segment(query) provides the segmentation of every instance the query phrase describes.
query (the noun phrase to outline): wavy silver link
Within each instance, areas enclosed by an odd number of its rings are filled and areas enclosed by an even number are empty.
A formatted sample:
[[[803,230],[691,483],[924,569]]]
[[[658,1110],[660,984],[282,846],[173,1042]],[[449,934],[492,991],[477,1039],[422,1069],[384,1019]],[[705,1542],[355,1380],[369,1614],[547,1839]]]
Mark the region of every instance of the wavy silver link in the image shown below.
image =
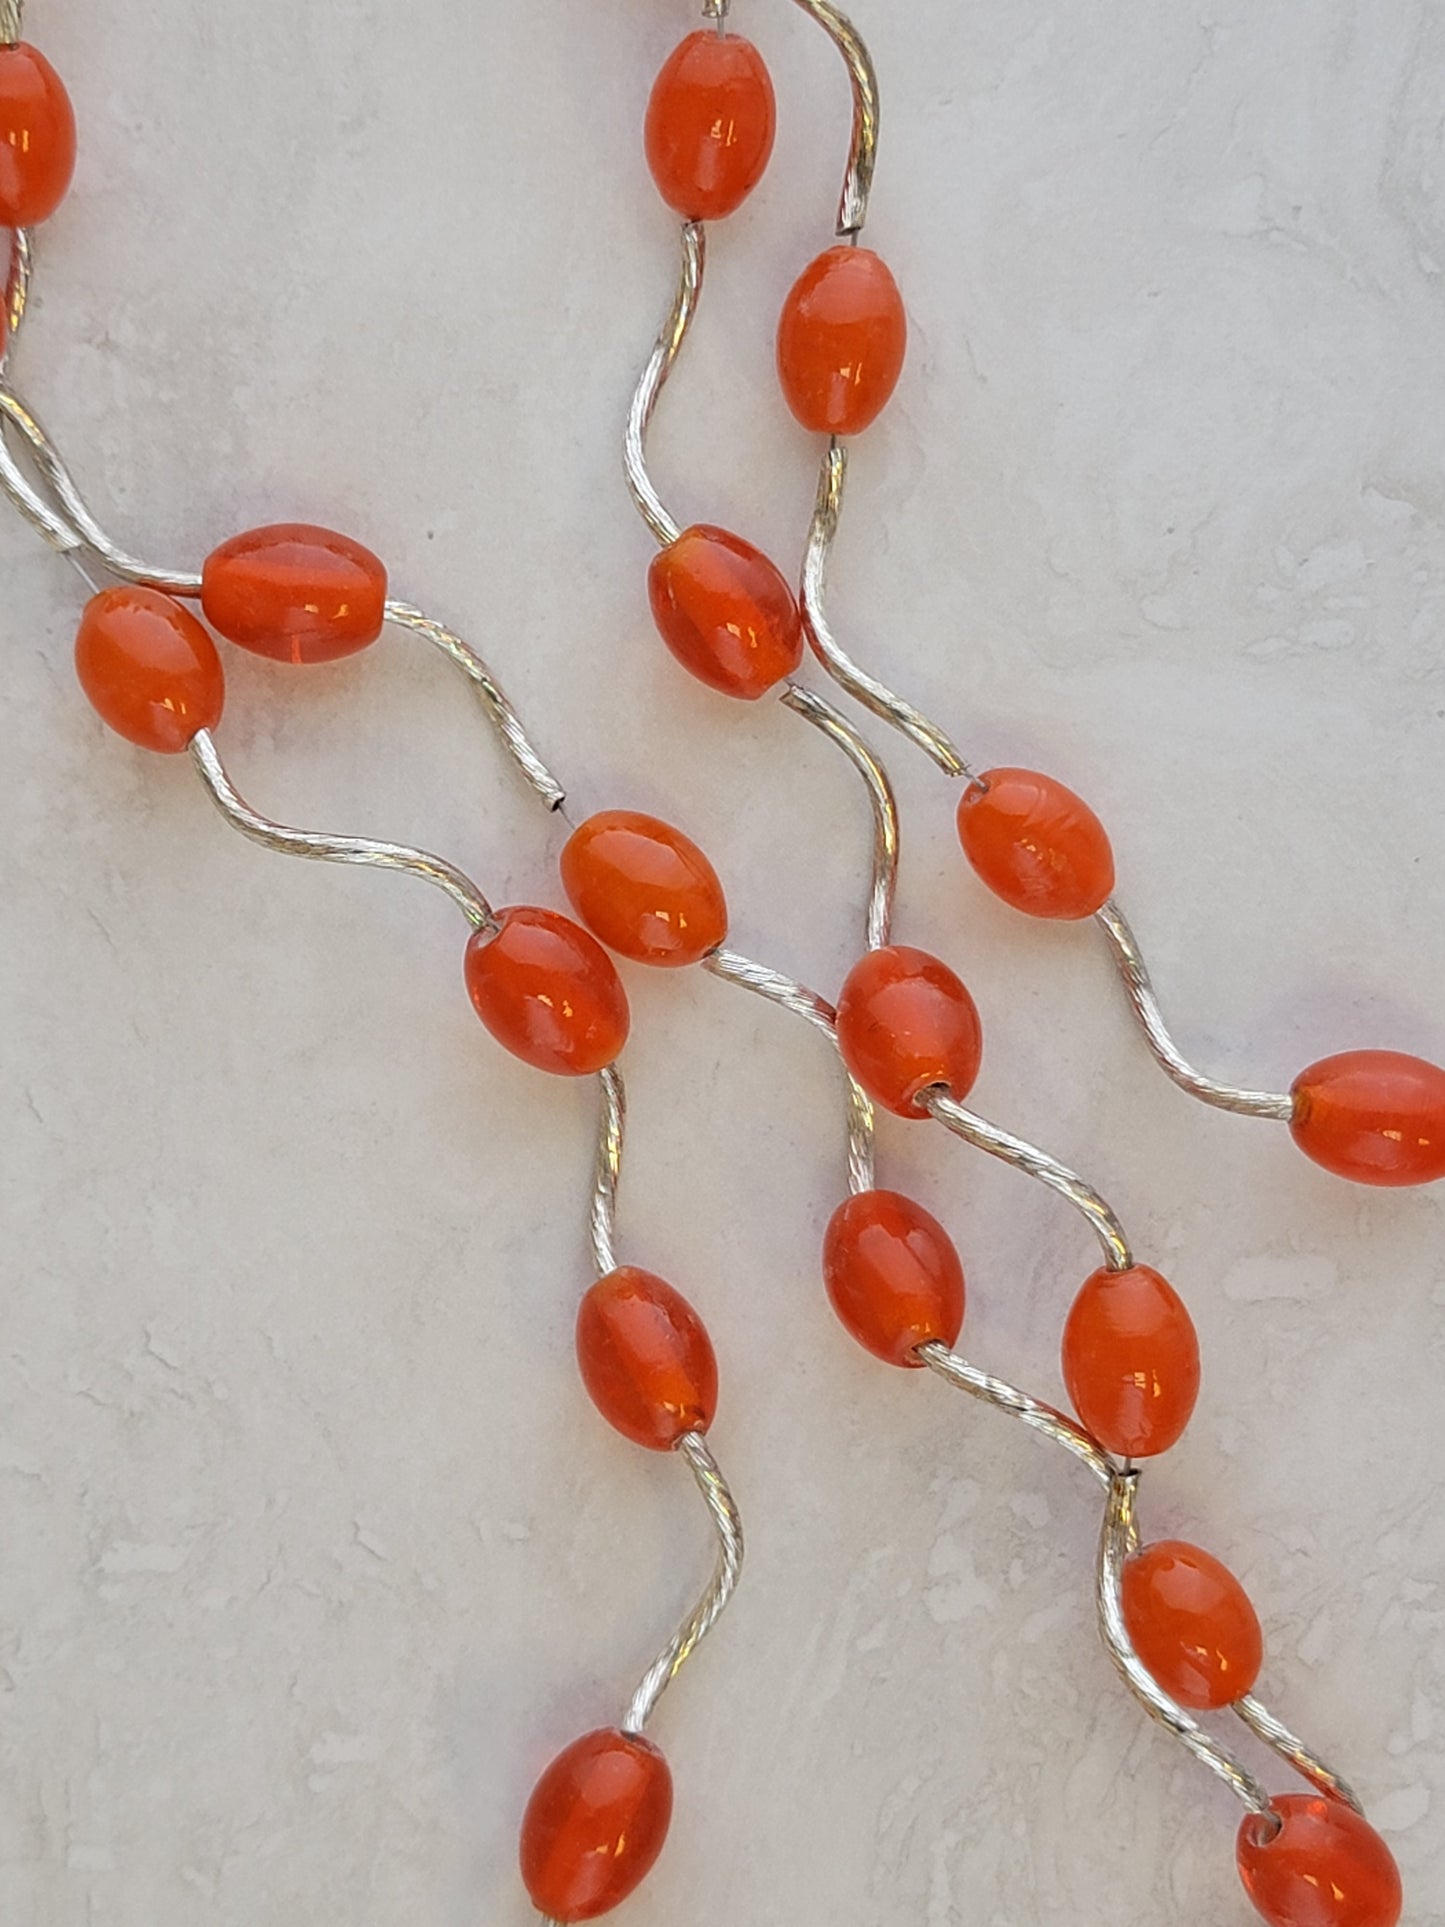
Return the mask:
[[[1247,1695],[1233,1703],[1232,1709],[1252,1732],[1320,1791],[1328,1796],[1338,1798],[1363,1816],[1362,1804],[1347,1782],[1323,1761],[1253,1695]]]
[[[880,127],[880,99],[876,68],[861,35],[846,15],[829,0],[795,0],[797,4],[821,26],[834,43],[847,65],[853,99],[853,128],[849,160],[836,224],[839,237],[854,237],[864,228],[875,170]]]
[[[742,1524],[734,1498],[704,1437],[694,1431],[679,1439],[676,1450],[686,1460],[709,1511],[718,1541],[718,1554],[714,1571],[700,1600],[637,1686],[622,1724],[626,1733],[641,1734],[655,1711],[661,1697],[720,1618],[736,1590],[743,1564],[745,1547]]]
[[[3,299],[3,318],[0,322],[0,377],[4,372],[21,331],[26,315],[33,274],[33,248],[30,230],[22,228],[11,231],[9,261]]]
[[[24,8],[25,0],[0,0],[0,44],[9,44],[19,41],[22,37]]]
[[[1122,1608],[1122,1570],[1133,1546],[1138,1543],[1137,1508],[1138,1470],[1118,1471],[1111,1482],[1099,1550],[1096,1597],[1100,1632],[1106,1648],[1126,1685],[1150,1717],[1172,1734],[1192,1755],[1219,1777],[1251,1812],[1271,1817],[1271,1798],[1261,1782],[1223,1744],[1205,1730],[1157,1684],[1140,1659],[1128,1635]]]
[[[601,1099],[589,1223],[592,1252],[599,1275],[603,1277],[619,1268],[615,1242],[618,1194],[624,1150],[627,1108],[625,1086],[614,1064],[598,1074]]]
[[[1259,1091],[1222,1084],[1196,1071],[1180,1053],[1166,1026],[1154,988],[1134,932],[1117,904],[1109,899],[1096,914],[1096,922],[1104,932],[1129,997],[1131,1007],[1153,1055],[1172,1081],[1188,1094],[1214,1107],[1242,1115],[1287,1122],[1293,1116],[1294,1102],[1288,1094]]]
[[[869,795],[873,821],[872,873],[866,925],[869,950],[888,944],[896,895],[900,845],[898,810],[890,777],[864,740],[842,714],[817,693],[790,681],[784,687],[780,702],[800,716],[838,746],[863,779]]]
[[[941,1343],[932,1343],[919,1347],[917,1356],[951,1385],[1009,1415],[1058,1444],[1084,1464],[1109,1489],[1120,1468],[1093,1436],[1064,1414],[1002,1380],[980,1370]]]
[[[1133,1263],[1131,1248],[1118,1217],[1099,1193],[1076,1173],[1041,1150],[971,1112],[942,1087],[932,1087],[920,1093],[915,1102],[941,1124],[967,1142],[1045,1184],[1067,1200],[1084,1216],[1103,1248],[1108,1268],[1117,1271],[1130,1268]]]
[[[370,839],[340,836],[288,827],[258,814],[235,790],[208,730],[200,730],[189,745],[192,760],[212,800],[229,823],[247,838],[279,853],[310,859],[401,871],[414,875],[442,890],[461,910],[475,930],[495,932],[499,926],[490,905],[474,883],[448,861],[418,849]]]
[[[647,434],[661,394],[686,339],[696,313],[705,273],[706,241],[703,225],[693,221],[682,226],[679,279],[673,305],[634,393],[629,412],[624,449],[625,474],[633,500],[659,545],[666,548],[677,540],[683,528],[662,501],[652,481],[647,462]]]

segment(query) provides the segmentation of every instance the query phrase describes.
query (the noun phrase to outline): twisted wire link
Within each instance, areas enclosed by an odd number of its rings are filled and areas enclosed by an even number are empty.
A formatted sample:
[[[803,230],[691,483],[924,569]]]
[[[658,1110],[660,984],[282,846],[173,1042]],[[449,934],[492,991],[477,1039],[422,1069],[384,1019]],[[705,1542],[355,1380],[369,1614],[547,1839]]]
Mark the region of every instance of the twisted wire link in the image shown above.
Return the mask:
[[[639,1683],[623,1721],[623,1731],[641,1735],[668,1687],[720,1618],[736,1590],[744,1559],[744,1536],[739,1512],[730,1490],[705,1439],[695,1432],[682,1435],[676,1449],[686,1460],[709,1511],[719,1544],[715,1569],[699,1601]]]
[[[691,328],[701,294],[706,262],[706,237],[702,223],[692,221],[682,226],[679,278],[673,304],[634,393],[629,412],[624,447],[624,464],[627,482],[635,504],[659,545],[666,548],[677,540],[683,530],[659,496],[649,473],[646,445],[647,434],[661,394]]]
[[[899,822],[895,794],[887,771],[852,725],[830,703],[813,691],[790,681],[785,685],[781,699],[784,706],[819,730],[827,739],[837,745],[862,778],[868,792],[873,820],[872,872],[867,912],[867,945],[870,950],[888,944],[897,889],[900,843]]]
[[[1201,1074],[1186,1061],[1169,1033],[1135,934],[1117,904],[1109,899],[1096,914],[1096,922],[1104,932],[1129,998],[1131,1008],[1155,1059],[1175,1084],[1200,1101],[1236,1114],[1287,1122],[1293,1116],[1294,1102],[1288,1094],[1264,1092],[1220,1083]]]
[[[850,152],[837,221],[837,234],[843,238],[855,237],[864,228],[875,171],[880,127],[880,98],[876,69],[864,41],[847,16],[829,0],[795,0],[798,5],[820,25],[834,43],[847,65],[853,100],[853,126]]]
[[[601,1099],[589,1222],[591,1247],[598,1274],[604,1276],[619,1268],[615,1242],[618,1194],[624,1150],[627,1108],[625,1085],[615,1066],[609,1066],[598,1074]]]
[[[1358,1813],[1363,1814],[1363,1807],[1350,1785],[1306,1745],[1253,1695],[1247,1695],[1233,1703],[1232,1709],[1253,1733],[1325,1795],[1340,1799]]]
[[[0,44],[13,43],[20,40],[22,36],[25,0],[0,0]]]
[[[279,853],[311,859],[401,871],[412,874],[442,890],[461,910],[475,930],[495,932],[499,926],[489,903],[470,879],[447,861],[422,850],[367,838],[340,836],[288,827],[258,814],[235,790],[208,730],[200,730],[189,745],[192,760],[212,800],[229,823],[247,838]]]
[[[9,261],[3,299],[3,311],[0,315],[0,377],[4,372],[25,320],[33,274],[33,248],[30,230],[22,228],[11,231]]]
[[[1089,1468],[1106,1488],[1111,1487],[1119,1468],[1094,1437],[1064,1414],[1002,1380],[980,1370],[939,1342],[922,1345],[916,1355],[951,1385],[1013,1417],[1064,1448]]]

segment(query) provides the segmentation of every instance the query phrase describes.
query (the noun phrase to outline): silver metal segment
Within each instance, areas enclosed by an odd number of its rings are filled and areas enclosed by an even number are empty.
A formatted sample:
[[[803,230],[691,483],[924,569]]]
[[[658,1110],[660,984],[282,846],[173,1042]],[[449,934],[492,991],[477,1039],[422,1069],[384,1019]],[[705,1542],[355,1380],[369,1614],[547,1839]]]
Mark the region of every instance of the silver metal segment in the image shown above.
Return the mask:
[[[1087,1466],[1105,1486],[1110,1488],[1119,1468],[1097,1440],[1074,1421],[1052,1407],[976,1367],[940,1343],[921,1345],[916,1355],[949,1384],[1014,1417],[1055,1442]]]
[[[1125,1560],[1138,1540],[1137,1505],[1138,1470],[1118,1471],[1111,1481],[1099,1549],[1096,1598],[1100,1635],[1125,1684],[1151,1717],[1173,1735],[1193,1756],[1220,1778],[1250,1811],[1268,1817],[1272,1813],[1270,1797],[1262,1783],[1224,1745],[1202,1727],[1158,1685],[1139,1658],[1128,1635],[1122,1608],[1122,1573]]]
[[[615,1066],[608,1066],[598,1074],[601,1099],[589,1222],[591,1249],[599,1276],[605,1276],[619,1267],[615,1244],[618,1194],[625,1141],[627,1107],[624,1081]]]
[[[967,1142],[1045,1184],[1071,1203],[1087,1220],[1103,1248],[1108,1269],[1121,1272],[1134,1263],[1131,1248],[1118,1217],[1101,1195],[1076,1173],[1041,1150],[971,1112],[940,1085],[921,1092],[915,1102],[938,1122]]]
[[[1248,1695],[1233,1703],[1232,1709],[1252,1732],[1320,1791],[1330,1797],[1338,1798],[1363,1816],[1363,1807],[1349,1784],[1307,1747],[1253,1695]]]
[[[0,44],[8,44],[18,42],[22,37],[25,0],[0,0]]]
[[[304,858],[401,871],[416,876],[442,890],[457,905],[475,930],[495,932],[499,926],[489,903],[467,876],[443,859],[414,848],[364,838],[346,837],[288,827],[259,815],[235,790],[208,730],[200,730],[189,745],[191,757],[212,800],[229,823],[246,837],[276,852]]]
[[[880,126],[880,99],[876,69],[862,37],[847,16],[829,0],[795,0],[819,24],[833,41],[847,65],[853,97],[853,128],[849,160],[836,224],[839,237],[854,237],[864,228],[875,170]]]
[[[832,437],[822,459],[817,497],[803,568],[801,600],[807,634],[815,654],[829,674],[848,694],[923,750],[949,778],[974,777],[974,772],[950,737],[926,715],[860,667],[844,650],[831,629],[826,612],[826,574],[839,526],[847,471],[847,450],[837,437]]]
[[[1095,920],[1105,935],[1129,997],[1130,1005],[1154,1057],[1174,1083],[1191,1096],[1220,1109],[1242,1115],[1286,1122],[1292,1117],[1294,1107],[1291,1095],[1252,1090],[1219,1083],[1194,1069],[1177,1048],[1165,1024],[1159,1002],[1134,932],[1117,904],[1111,898],[1098,910]]]
[[[460,668],[475,687],[488,718],[506,750],[528,784],[552,810],[561,810],[567,798],[565,789],[532,744],[509,698],[484,660],[452,630],[409,603],[389,600],[384,608],[387,620],[422,637],[441,651]]]
[[[634,393],[629,412],[624,449],[625,474],[633,500],[659,545],[667,548],[679,538],[683,528],[662,502],[647,467],[646,437],[661,394],[684,343],[696,313],[705,273],[706,257],[705,229],[701,223],[691,222],[682,226],[679,279],[673,305]]]
[[[867,945],[870,950],[888,944],[896,895],[900,847],[899,819],[895,795],[887,772],[861,736],[840,712],[815,692],[793,682],[786,683],[781,698],[782,705],[806,720],[839,747],[861,776],[868,791],[873,819],[872,873],[867,913]]]
[[[3,310],[0,314],[0,377],[4,372],[24,324],[33,274],[33,246],[29,229],[22,228],[11,231],[9,259],[3,299]]]
[[[641,1735],[663,1695],[723,1613],[736,1590],[744,1560],[744,1534],[736,1503],[704,1437],[695,1432],[683,1435],[675,1448],[686,1460],[709,1511],[719,1543],[715,1569],[699,1601],[639,1683],[622,1723],[625,1732]]]

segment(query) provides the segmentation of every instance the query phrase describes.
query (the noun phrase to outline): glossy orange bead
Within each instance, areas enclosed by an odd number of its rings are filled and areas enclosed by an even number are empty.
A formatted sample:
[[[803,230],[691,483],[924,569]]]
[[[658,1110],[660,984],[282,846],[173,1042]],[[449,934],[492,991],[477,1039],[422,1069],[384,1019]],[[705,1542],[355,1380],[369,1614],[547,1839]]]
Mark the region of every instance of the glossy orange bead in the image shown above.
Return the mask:
[[[841,245],[826,251],[804,271],[785,301],[777,337],[777,364],[785,397],[796,418],[806,429],[830,435],[851,436],[868,427],[891,399],[905,361],[908,323],[898,286],[883,260],[869,249]]]
[[[1445,1176],[1445,1070],[1415,1056],[1389,1051],[1363,1050],[1336,1054],[1309,1067],[1293,1084],[1292,1136],[1305,1154],[1331,1172],[1362,1184],[1400,1186],[1433,1182]]]
[[[362,545],[339,533],[314,526],[288,523],[269,526],[237,535],[213,551],[203,566],[202,607],[213,626],[231,641],[259,655],[295,664],[318,664],[351,655],[375,641],[383,628],[388,576],[383,563]]]
[[[829,1299],[843,1325],[858,1343],[881,1359],[899,1366],[922,1368],[917,1349],[931,1342],[953,1347],[962,1328],[965,1310],[965,1279],[957,1251],[943,1226],[920,1206],[899,1193],[873,1189],[850,1197],[834,1213],[824,1239],[824,1276]]]
[[[1098,1270],[1087,1280],[1072,1306],[1065,1327],[1062,1351],[1063,1374],[1075,1410],[1087,1429],[1111,1452],[1137,1459],[1168,1451],[1184,1432],[1196,1403],[1200,1380],[1199,1346],[1193,1323],[1181,1299],[1160,1273],[1143,1265],[1120,1271]]]
[[[659,1277],[634,1267],[623,1267],[598,1280],[583,1298],[576,1327],[576,1349],[583,1382],[602,1416],[627,1438],[651,1450],[668,1451],[688,1432],[707,1433],[715,1415],[718,1395],[718,1369],[713,1347],[700,1317],[684,1297]]]
[[[701,681],[722,693],[746,700],[756,700],[798,668],[803,654],[803,624],[796,597],[778,568],[757,548],[720,528],[696,525],[653,559],[649,572],[649,596],[654,619],[665,643],[680,663]]]
[[[224,699],[224,674],[214,642],[201,623],[174,599],[151,589],[126,585],[99,592],[85,607],[75,643],[75,663],[81,686],[94,708],[111,729],[138,746],[162,753],[177,753],[185,749],[199,730],[214,728],[221,718]]]
[[[1276,1831],[1262,1815],[1246,1814],[1237,1834],[1237,1862],[1244,1887],[1259,1914],[1272,1927],[1397,1927],[1404,1902],[1397,1864],[1380,1835],[1344,1802],[1313,1794],[1278,1796],[1271,1804],[1279,1825]]]
[[[976,1080],[982,1056],[982,1034],[977,1008],[963,983],[943,962],[925,952],[904,946],[890,946],[869,952],[850,972],[837,1005],[838,1047],[850,1072],[877,1103],[903,1117],[922,1118],[928,1115],[913,1102],[920,1092],[933,1085],[945,1085],[953,1096],[963,1099]]]
[[[520,1866],[529,1896],[540,1913],[564,1924],[592,1920],[611,1911],[636,1890],[654,1865],[665,1843],[673,1808],[672,1777],[662,1753],[645,1739],[612,1728],[589,1733],[564,1750],[543,1773],[526,1808],[521,1833]]]
[[[687,37],[666,62],[653,88],[645,122],[645,148],[650,169],[663,199],[688,221],[715,220],[732,214],[759,183],[771,157],[776,129],[775,97],[768,70],[758,50],[744,37],[703,29]]]
[[[1049,776],[1025,768],[992,769],[966,789],[957,811],[958,834],[969,862],[985,885],[1012,907],[1039,918],[1071,920],[1092,916],[1112,893],[1116,876],[1109,838],[1098,818],[1076,794]]]
[[[61,204],[70,186],[76,159],[76,123],[70,99],[59,75],[37,48],[22,42],[0,47],[0,228],[30,227],[46,220]]]
[[[681,832],[652,816],[626,811],[608,811],[590,817],[571,835],[561,855],[561,877],[569,900],[583,921],[609,948],[638,963],[674,967],[696,963],[725,940],[728,926],[727,904],[717,874],[702,851]]]
[[[496,934],[478,930],[468,944],[465,962],[466,983],[473,1005],[489,1031],[507,1050],[537,1068],[558,1075],[585,1076],[611,1065],[625,1043],[630,1027],[629,1003],[613,963],[593,937],[567,917],[547,909],[522,907],[500,911]]]
[[[1122,1607],[1127,1630],[1138,1654],[1155,1681],[1181,1705],[1200,1710],[1219,1710],[1252,1691],[1263,1661],[1263,1640],[1259,1621],[1247,1594],[1232,1573],[1212,1555],[1186,1542],[1170,1540],[1150,1544],[1125,1562],[1122,1581]]]

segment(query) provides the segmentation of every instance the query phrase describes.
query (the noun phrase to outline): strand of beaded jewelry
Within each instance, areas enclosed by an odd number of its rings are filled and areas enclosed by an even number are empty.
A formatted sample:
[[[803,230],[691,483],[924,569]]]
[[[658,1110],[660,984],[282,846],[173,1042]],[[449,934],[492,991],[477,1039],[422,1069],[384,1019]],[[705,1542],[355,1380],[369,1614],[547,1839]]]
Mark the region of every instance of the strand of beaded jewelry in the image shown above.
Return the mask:
[[[121,578],[117,586],[93,592],[80,622],[75,663],[82,688],[103,721],[127,742],[161,755],[186,753],[224,820],[250,840],[285,855],[403,872],[436,886],[459,908],[469,927],[464,980],[477,1014],[498,1042],[531,1066],[561,1076],[597,1076],[601,1103],[588,1233],[597,1278],[581,1299],[575,1340],[582,1378],[601,1415],[635,1444],[680,1456],[698,1486],[717,1540],[716,1564],[701,1597],[639,1681],[620,1723],[584,1734],[546,1767],[529,1801],[521,1836],[521,1875],[540,1916],[555,1925],[609,1913],[639,1887],[663,1850],[673,1808],[671,1771],[645,1732],[665,1692],[729,1604],[742,1570],[743,1536],[736,1505],[707,1442],[719,1395],[716,1357],[698,1312],[661,1277],[618,1261],[615,1226],[626,1117],[625,1089],[616,1061],[630,1029],[627,997],[609,957],[588,933],[559,912],[534,906],[495,911],[475,883],[450,861],[409,846],[286,826],[258,813],[238,792],[215,744],[226,695],[223,665],[209,631],[177,598],[196,598],[220,633],[260,655],[298,663],[335,660],[375,641],[388,621],[433,643],[456,662],[479,692],[513,761],[551,811],[565,798],[484,665],[457,635],[409,604],[388,600],[385,567],[362,546],[330,532],[293,524],[254,532],[222,545],[199,575],[153,567],[120,548],[95,521],[39,420],[2,377],[24,319],[32,265],[30,230],[62,202],[75,162],[75,120],[62,82],[39,50],[20,41],[20,0],[0,0],[0,225],[13,228],[0,372],[0,482],[26,517],[92,586],[90,566]],[[4,440],[6,426],[18,432],[40,479],[31,481]]]
[[[924,1365],[1019,1417],[1090,1464],[1107,1489],[1097,1577],[1100,1633],[1122,1677],[1149,1712],[1233,1789],[1247,1809],[1237,1842],[1238,1871],[1259,1912],[1277,1927],[1394,1927],[1402,1904],[1397,1869],[1341,1780],[1264,1710],[1252,1692],[1262,1652],[1257,1618],[1237,1582],[1209,1553],[1175,1540],[1139,1547],[1136,1460],[1168,1450],[1186,1427],[1198,1388],[1198,1349],[1186,1308],[1159,1274],[1135,1263],[1117,1218],[1089,1186],[1033,1149],[980,1126],[962,1105],[979,1067],[978,1017],[961,982],[939,959],[888,944],[888,917],[869,914],[869,954],[848,977],[833,1026],[822,999],[800,1000],[792,981],[717,952],[710,965],[835,1033],[847,1066],[871,1098],[902,1116],[928,1115],[1063,1192],[1088,1217],[1103,1245],[1107,1265],[1084,1285],[1064,1328],[1064,1376],[1085,1428],[978,1372],[953,1352],[963,1316],[962,1266],[941,1225],[908,1198],[858,1185],[829,1227],[824,1268],[834,1308],[859,1342],[895,1364]],[[698,307],[705,259],[704,221],[733,211],[761,178],[772,145],[772,88],[758,51],[726,30],[727,0],[709,0],[715,31],[694,32],[661,70],[647,113],[646,150],[659,190],[684,221],[679,293],[634,397],[625,447],[629,488],[661,550],[649,577],[653,611],[664,640],[687,669],[724,693],[755,698],[782,682],[787,706],[796,708],[803,632],[821,619],[822,543],[816,523],[805,575],[806,625],[780,572],[742,539],[706,526],[684,530],[663,504],[646,465],[646,431]],[[825,0],[797,0],[839,46],[853,82],[854,135],[837,228],[841,241],[805,271],[786,304],[779,334],[779,368],[795,414],[830,437],[830,457],[883,409],[901,370],[907,329],[897,288],[881,259],[858,247],[876,157],[879,93],[869,55],[854,27]],[[1315,1792],[1274,1798],[1188,1711],[1228,1707],[1311,1782]],[[925,717],[901,708],[889,717],[960,776],[972,774]],[[1303,1103],[1233,1091],[1230,1107],[1301,1119]],[[973,785],[984,798],[1004,790],[1002,771]],[[1135,978],[1141,1015],[1152,1008],[1141,964]],[[896,822],[879,841],[897,862]]]

